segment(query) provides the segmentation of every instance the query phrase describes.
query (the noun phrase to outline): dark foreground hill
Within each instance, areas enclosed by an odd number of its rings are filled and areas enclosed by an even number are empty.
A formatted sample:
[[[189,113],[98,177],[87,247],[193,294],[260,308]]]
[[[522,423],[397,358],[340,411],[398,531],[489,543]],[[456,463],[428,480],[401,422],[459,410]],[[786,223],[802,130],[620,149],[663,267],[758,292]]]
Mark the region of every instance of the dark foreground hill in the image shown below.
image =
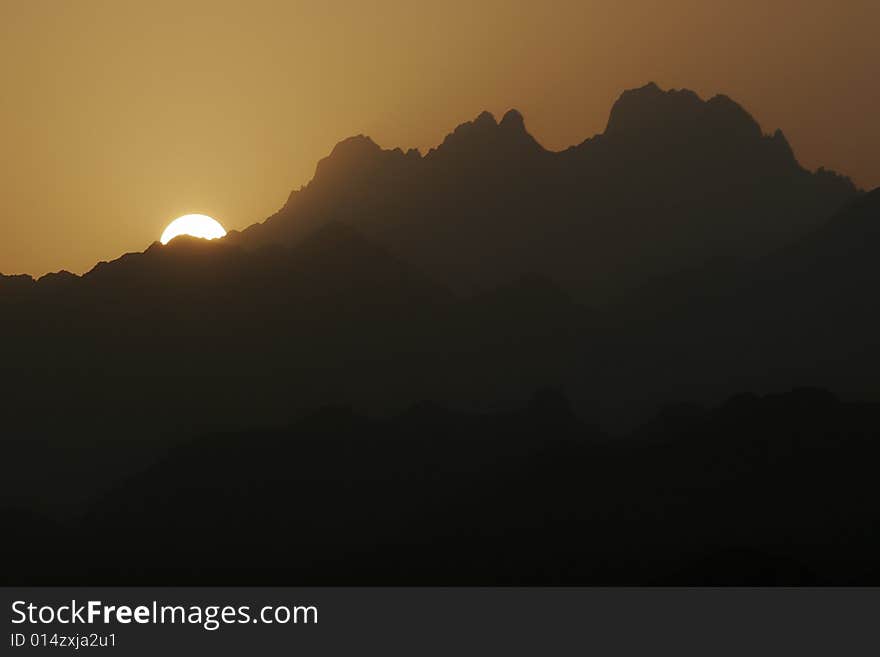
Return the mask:
[[[880,582],[876,463],[880,453],[880,406],[844,403],[822,390],[802,390],[774,396],[741,395],[710,411],[694,406],[674,406],[628,437],[613,439],[575,419],[564,397],[549,390],[536,396],[528,407],[504,413],[466,415],[425,403],[389,419],[370,418],[340,407],[310,414],[284,429],[213,434],[172,449],[154,465],[103,493],[79,520],[64,526],[31,514],[5,512],[2,570],[5,583],[46,582],[176,584],[839,584]]]

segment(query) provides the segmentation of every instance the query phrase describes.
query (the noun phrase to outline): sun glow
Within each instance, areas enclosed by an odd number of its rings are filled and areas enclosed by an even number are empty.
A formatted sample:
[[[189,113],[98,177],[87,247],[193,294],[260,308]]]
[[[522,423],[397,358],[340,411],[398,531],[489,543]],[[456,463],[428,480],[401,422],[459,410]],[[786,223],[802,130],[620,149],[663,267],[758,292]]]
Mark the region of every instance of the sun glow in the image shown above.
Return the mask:
[[[221,224],[214,219],[206,215],[198,214],[187,214],[176,219],[169,224],[162,234],[160,241],[163,245],[166,244],[176,237],[183,235],[187,235],[210,240],[222,237],[226,235],[226,231]]]

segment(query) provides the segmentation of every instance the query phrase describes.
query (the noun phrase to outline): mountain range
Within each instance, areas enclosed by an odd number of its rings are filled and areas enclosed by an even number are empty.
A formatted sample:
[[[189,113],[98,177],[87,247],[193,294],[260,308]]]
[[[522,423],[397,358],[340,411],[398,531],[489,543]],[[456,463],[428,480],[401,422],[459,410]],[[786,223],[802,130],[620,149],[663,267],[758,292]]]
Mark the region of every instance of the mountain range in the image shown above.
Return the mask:
[[[166,428],[282,421],[298,410],[343,401],[379,409],[400,408],[421,398],[478,406],[515,403],[545,384],[567,388],[578,406],[607,420],[644,417],[666,401],[681,399],[717,400],[741,390],[775,390],[803,384],[823,385],[864,398],[874,393],[871,373],[877,358],[873,337],[880,317],[867,291],[876,280],[878,191],[866,195],[840,174],[801,168],[781,131],[768,137],[746,111],[724,95],[705,101],[690,91],[664,91],[652,84],[620,95],[604,133],[558,153],[545,150],[526,132],[522,116],[511,109],[499,123],[487,112],[460,126],[430,152],[383,150],[365,136],[346,139],[318,164],[314,178],[269,219],[210,243],[184,238],[99,265],[81,277],[62,272],[34,280],[25,276],[0,277],[7,414],[25,427],[75,416],[92,423],[104,418],[110,428],[147,405],[154,410],[141,422]],[[45,415],[35,410],[49,401],[64,413]]]
[[[613,107],[605,132],[561,152],[546,151],[526,130],[522,115],[512,109],[498,122],[487,112],[455,129],[439,146],[421,157],[417,151],[383,150],[366,136],[343,140],[317,167],[313,181],[291,195],[284,207],[265,221],[228,238],[249,249],[264,244],[294,244],[327,222],[345,222],[433,278],[463,292],[490,288],[527,273],[546,275],[588,304],[598,304],[669,274],[715,261],[764,255],[814,229],[859,192],[848,179],[827,171],[808,172],[798,164],[781,130],[768,137],[746,111],[724,95],[704,101],[691,91],[664,91],[653,84],[623,93]]]
[[[880,309],[872,293],[880,282],[880,189],[865,193],[840,174],[801,168],[781,131],[768,136],[742,107],[723,95],[704,101],[690,91],[663,91],[653,84],[621,94],[603,133],[561,152],[549,152],[527,133],[521,114],[478,115],[429,152],[384,150],[362,135],[341,142],[274,216],[213,242],[184,236],[98,265],[84,275],[0,276],[1,413],[0,516],[14,538],[4,544],[5,582],[44,573],[55,583],[100,573],[105,582],[231,582],[348,583],[850,583],[877,580],[873,466],[877,455]],[[58,560],[56,550],[66,536],[76,537],[71,561]]]

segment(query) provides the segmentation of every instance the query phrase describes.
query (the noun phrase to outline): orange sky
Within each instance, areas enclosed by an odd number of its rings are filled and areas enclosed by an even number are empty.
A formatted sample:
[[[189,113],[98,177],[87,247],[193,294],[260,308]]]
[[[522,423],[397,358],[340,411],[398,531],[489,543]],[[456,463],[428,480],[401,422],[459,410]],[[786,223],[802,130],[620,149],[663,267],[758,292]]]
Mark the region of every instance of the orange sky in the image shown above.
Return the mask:
[[[874,0],[542,0],[420,2],[398,0],[301,2],[161,0],[0,0],[0,272],[40,274],[64,268],[80,273],[99,261],[148,246],[174,217],[194,211],[213,215],[228,228],[241,228],[264,218],[282,204],[291,189],[309,181],[316,163],[340,139],[363,131],[385,147],[431,147],[456,125],[487,109],[499,116],[511,106],[522,110],[530,131],[546,146],[560,149],[603,130],[611,105],[621,90],[653,80],[664,87],[689,87],[706,96],[725,92],[746,106],[767,131],[782,127],[804,165],[837,168],[865,187],[880,186],[880,39],[880,4]]]

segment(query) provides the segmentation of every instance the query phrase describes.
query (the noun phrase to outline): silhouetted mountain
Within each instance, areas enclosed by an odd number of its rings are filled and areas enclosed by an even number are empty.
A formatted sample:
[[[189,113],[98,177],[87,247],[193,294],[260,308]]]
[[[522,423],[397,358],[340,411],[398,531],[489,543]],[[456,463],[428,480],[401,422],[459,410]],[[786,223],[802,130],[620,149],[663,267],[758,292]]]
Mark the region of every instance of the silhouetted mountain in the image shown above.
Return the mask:
[[[14,278],[14,287],[29,291],[0,297],[0,312],[13,319],[0,327],[0,337],[13,348],[5,360],[6,387],[3,399],[9,426],[29,429],[111,431],[137,417],[138,430],[183,433],[196,429],[284,422],[300,410],[343,400],[376,409],[395,409],[424,397],[473,404],[516,400],[534,386],[534,380],[559,381],[566,354],[579,339],[583,312],[551,283],[529,278],[479,299],[457,298],[343,224],[328,224],[292,248],[272,246],[251,253],[225,241],[210,242],[184,237],[98,265],[82,277],[46,276],[36,282]],[[49,404],[53,413],[39,412]]]
[[[748,257],[764,254],[811,231],[858,192],[849,180],[823,170],[810,174],[799,165],[781,131],[766,137],[752,117],[726,95],[704,101],[691,91],[663,91],[653,84],[624,93],[613,107],[605,132],[557,154],[544,149],[526,132],[521,114],[511,109],[499,124],[487,111],[457,129],[422,158],[416,151],[383,150],[363,135],[342,142],[318,166],[313,181],[293,195],[277,214],[229,239],[250,249],[265,243],[295,244],[328,220],[353,224],[368,237],[436,279],[463,291],[484,290],[525,274],[544,274],[591,304],[619,295],[650,280],[724,257]]]

